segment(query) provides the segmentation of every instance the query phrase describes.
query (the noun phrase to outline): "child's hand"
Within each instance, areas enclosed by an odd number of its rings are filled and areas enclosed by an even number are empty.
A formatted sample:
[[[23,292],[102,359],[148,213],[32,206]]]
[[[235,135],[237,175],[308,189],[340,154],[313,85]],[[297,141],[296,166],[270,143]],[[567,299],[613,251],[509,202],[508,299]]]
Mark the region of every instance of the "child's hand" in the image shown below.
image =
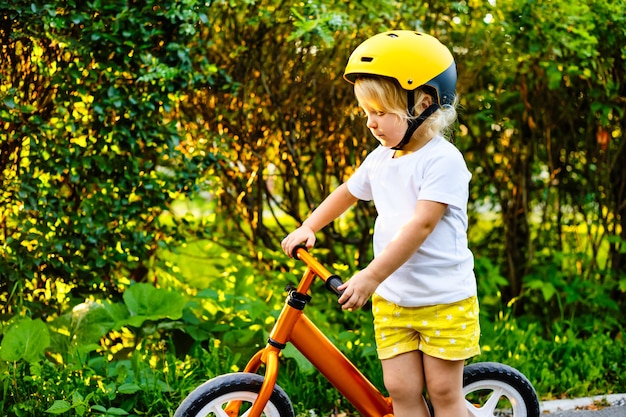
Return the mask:
[[[308,227],[303,225],[285,237],[281,243],[281,246],[284,252],[291,258],[295,247],[303,243],[309,249],[313,247],[316,240],[315,235],[312,229]]]
[[[338,300],[344,310],[352,310],[360,308],[367,302],[380,283],[372,276],[367,269],[358,272],[350,279],[337,288],[344,291],[343,295]]]

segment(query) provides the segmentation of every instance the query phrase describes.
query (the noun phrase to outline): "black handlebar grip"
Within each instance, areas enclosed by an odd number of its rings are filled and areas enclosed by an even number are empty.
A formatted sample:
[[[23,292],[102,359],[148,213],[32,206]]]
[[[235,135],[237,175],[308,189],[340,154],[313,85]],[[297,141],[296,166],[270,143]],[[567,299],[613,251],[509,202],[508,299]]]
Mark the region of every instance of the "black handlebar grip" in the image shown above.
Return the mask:
[[[343,291],[338,290],[338,287],[343,284],[343,282],[339,276],[335,275],[331,275],[326,281],[325,284],[326,288],[333,293],[339,297],[343,294]]]
[[[344,293],[344,290],[339,291],[337,287],[343,284],[342,279],[336,275],[332,275],[326,280],[325,285],[327,289],[339,297]],[[363,305],[362,309],[366,311],[370,311],[372,307],[371,300],[367,300],[367,302]]]
[[[300,244],[293,248],[291,255],[293,259],[298,259],[297,253],[299,249],[301,249],[308,250],[305,244]]]

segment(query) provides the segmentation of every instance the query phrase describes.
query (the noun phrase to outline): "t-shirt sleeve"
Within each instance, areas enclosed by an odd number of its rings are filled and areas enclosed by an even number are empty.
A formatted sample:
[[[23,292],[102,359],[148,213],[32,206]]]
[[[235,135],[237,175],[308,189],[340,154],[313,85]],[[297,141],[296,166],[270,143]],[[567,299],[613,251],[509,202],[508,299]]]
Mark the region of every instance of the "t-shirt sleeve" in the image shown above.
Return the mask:
[[[465,210],[467,205],[469,194],[469,182],[471,178],[471,174],[468,170],[465,162],[460,152],[448,152],[430,160],[425,168],[424,175],[424,181],[419,192],[418,200],[425,200],[434,201],[454,206],[461,209]]]
[[[373,199],[370,177],[371,163],[371,154],[369,154],[348,180],[347,185],[348,189],[352,195],[361,200],[370,201]]]

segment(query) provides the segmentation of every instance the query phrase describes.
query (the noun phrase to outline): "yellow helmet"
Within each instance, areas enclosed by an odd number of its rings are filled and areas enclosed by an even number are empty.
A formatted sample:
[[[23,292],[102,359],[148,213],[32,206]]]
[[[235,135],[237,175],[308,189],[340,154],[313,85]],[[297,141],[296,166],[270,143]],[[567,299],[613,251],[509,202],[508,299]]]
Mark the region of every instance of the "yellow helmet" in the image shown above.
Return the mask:
[[[404,90],[411,91],[423,86],[431,87],[435,94],[434,98],[438,105],[453,104],[457,78],[456,68],[453,56],[447,48],[436,38],[427,34],[408,30],[396,30],[377,34],[361,43],[352,53],[345,68],[344,77],[348,82],[354,83],[358,75],[374,75],[387,77],[395,79]]]

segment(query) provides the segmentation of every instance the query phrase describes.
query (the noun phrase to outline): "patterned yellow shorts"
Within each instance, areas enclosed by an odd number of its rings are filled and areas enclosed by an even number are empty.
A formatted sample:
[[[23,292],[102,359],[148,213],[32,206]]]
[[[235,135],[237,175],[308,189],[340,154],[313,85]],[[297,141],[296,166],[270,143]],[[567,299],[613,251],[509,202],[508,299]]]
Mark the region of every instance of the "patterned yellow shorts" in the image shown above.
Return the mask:
[[[479,305],[476,297],[471,297],[455,303],[421,307],[403,307],[387,301],[375,293],[372,300],[373,307],[375,334],[379,359],[388,359],[403,353],[419,350],[430,356],[448,360],[461,360],[469,358],[480,353],[479,340],[480,335],[479,314]]]

